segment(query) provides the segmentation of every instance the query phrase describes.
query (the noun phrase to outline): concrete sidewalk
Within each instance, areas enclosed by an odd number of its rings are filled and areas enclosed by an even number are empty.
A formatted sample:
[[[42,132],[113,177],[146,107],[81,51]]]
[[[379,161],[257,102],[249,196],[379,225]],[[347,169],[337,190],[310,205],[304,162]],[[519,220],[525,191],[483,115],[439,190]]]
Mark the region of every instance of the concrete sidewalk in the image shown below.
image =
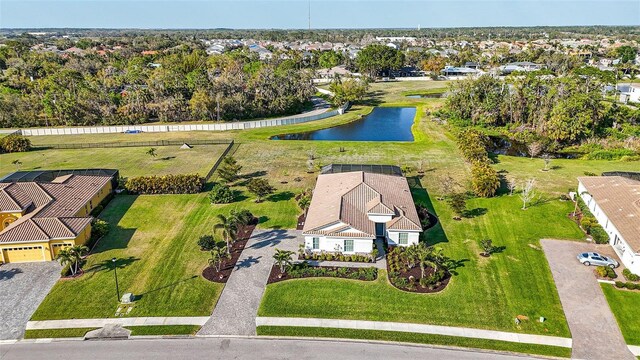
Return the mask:
[[[444,335],[451,336],[483,339],[552,346],[568,348],[572,348],[572,339],[568,338],[540,335],[524,334],[480,329],[421,324],[389,322],[357,320],[323,319],[313,318],[295,318],[273,317],[256,317],[256,326],[288,326],[311,327],[389,331]]]
[[[300,242],[299,237],[300,232],[295,230],[256,230],[253,234],[242,253],[226,284],[209,320],[199,331],[197,335],[256,335],[255,319],[266,285],[270,271],[274,262],[273,257],[276,248],[285,250],[296,251]]]
[[[164,325],[204,325],[210,317],[139,317],[83,319],[53,320],[33,321],[27,322],[26,330],[80,328],[100,328],[106,325],[115,324],[125,326],[141,326]]]

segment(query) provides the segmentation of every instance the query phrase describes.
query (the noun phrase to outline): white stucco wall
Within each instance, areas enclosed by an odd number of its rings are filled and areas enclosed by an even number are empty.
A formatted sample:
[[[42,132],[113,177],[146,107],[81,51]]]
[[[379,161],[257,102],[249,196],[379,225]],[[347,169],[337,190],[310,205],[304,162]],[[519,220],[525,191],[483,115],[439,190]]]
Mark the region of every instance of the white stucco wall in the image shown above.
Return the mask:
[[[636,274],[640,275],[640,254],[636,254],[633,248],[631,248],[604,212],[590,194],[581,182],[579,182],[578,193],[596,219],[601,226],[602,226],[609,236],[609,243],[614,249],[619,256],[624,265],[631,271]],[[618,238],[618,242],[616,245],[616,236]]]
[[[405,245],[400,245],[398,244],[399,238],[399,234],[400,232],[404,232],[408,233],[408,237],[407,246],[414,245],[412,244],[417,244],[419,242],[419,238],[420,232],[398,231],[388,230],[387,233],[388,245],[393,246],[403,246]]]
[[[318,236],[313,236],[307,235],[305,238],[305,249],[312,251],[341,252],[346,254],[361,253],[370,253],[373,248],[373,240],[371,239],[350,238]],[[344,252],[344,239],[351,239],[354,243],[354,252]],[[319,249],[313,250],[313,237],[319,237]]]
[[[375,223],[386,223],[392,220],[393,219],[392,215],[368,214],[368,216],[369,220]]]

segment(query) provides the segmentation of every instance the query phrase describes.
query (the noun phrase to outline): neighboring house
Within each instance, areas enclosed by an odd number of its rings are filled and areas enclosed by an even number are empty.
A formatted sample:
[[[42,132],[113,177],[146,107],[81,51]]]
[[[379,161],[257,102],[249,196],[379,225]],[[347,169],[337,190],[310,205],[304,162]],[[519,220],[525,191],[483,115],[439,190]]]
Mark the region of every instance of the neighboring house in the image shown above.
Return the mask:
[[[258,54],[260,60],[264,60],[271,59],[273,55],[272,52],[265,48],[261,46],[256,44],[253,44],[248,47],[251,52],[254,52]]]
[[[85,244],[90,236],[92,218],[89,213],[112,193],[114,176],[104,175],[76,175],[72,173],[58,176],[48,181],[39,180],[31,181],[23,181],[17,178],[16,174],[28,174],[32,172],[19,172],[11,175],[0,182],[0,263],[45,261],[54,260],[59,251],[67,247]],[[9,180],[13,175],[17,180]],[[45,174],[48,172],[35,172]]]
[[[375,173],[364,171],[351,171],[349,172],[325,173],[318,176],[311,203],[307,213],[303,229],[306,250],[316,252],[341,252],[346,254],[371,253],[376,238],[383,238],[391,246],[407,246],[418,243],[422,228],[406,178],[401,175]]]
[[[640,103],[640,85],[632,84],[625,89],[620,94],[620,98],[619,101],[623,103],[633,102]]]
[[[626,267],[635,274],[640,274],[640,181],[621,176],[594,176],[578,178],[578,193],[586,204],[599,223],[605,230],[609,236],[611,245]]]
[[[451,77],[479,76],[485,72],[474,68],[464,67],[444,66],[446,67],[440,71],[444,76]]]
[[[521,72],[527,72],[540,70],[544,67],[542,65],[530,62],[514,62],[498,67],[499,71],[504,74],[509,74],[516,71]]]

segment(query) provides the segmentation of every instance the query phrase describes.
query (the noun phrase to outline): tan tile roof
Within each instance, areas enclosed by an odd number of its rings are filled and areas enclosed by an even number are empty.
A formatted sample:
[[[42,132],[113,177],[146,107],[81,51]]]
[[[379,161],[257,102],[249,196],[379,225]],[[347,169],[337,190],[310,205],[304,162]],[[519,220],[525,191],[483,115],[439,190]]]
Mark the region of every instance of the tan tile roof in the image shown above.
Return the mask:
[[[389,229],[421,231],[420,221],[405,177],[391,175],[379,174],[357,171],[351,172],[319,175],[303,229],[304,234],[315,234],[370,238],[375,237],[375,223],[369,220],[367,213],[394,215],[394,219],[387,223]],[[326,230],[324,228],[338,224],[344,225]],[[352,232],[344,232],[348,227],[357,230]]]
[[[588,192],[594,199],[620,233],[626,242],[633,248],[635,252],[640,253],[640,181],[638,181],[619,176],[595,176],[591,177],[579,177],[578,180],[584,185]]]
[[[76,217],[76,215],[95,195],[101,189],[110,181],[112,177],[106,176],[67,175],[55,179],[51,182],[30,182],[0,183],[0,211],[10,211],[5,209],[21,208],[17,211],[28,210],[27,214],[21,217],[0,233],[0,243],[43,241],[60,238],[74,238],[91,223],[92,217]]]

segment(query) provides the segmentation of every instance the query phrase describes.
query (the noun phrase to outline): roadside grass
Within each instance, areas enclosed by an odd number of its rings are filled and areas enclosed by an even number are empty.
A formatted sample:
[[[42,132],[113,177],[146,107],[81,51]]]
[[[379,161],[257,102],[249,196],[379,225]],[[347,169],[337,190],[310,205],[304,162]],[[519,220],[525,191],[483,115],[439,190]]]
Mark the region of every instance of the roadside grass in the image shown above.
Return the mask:
[[[37,150],[21,153],[2,154],[0,164],[0,176],[19,170],[29,170],[44,169],[48,170],[67,169],[108,168],[119,169],[121,176],[128,177],[132,176],[195,173],[206,175],[228,145],[199,145],[187,150],[182,150],[177,146],[161,146],[155,147],[157,156],[153,157],[147,154],[149,147],[98,148],[76,149],[51,149]],[[80,142],[82,139],[77,139],[73,136],[67,136],[60,142]],[[22,163],[18,166],[11,163],[16,160]]]
[[[139,336],[146,335],[144,336],[163,335],[195,335],[200,328],[200,326],[196,325],[159,325],[157,326],[126,326],[127,329],[131,330],[131,336]]]
[[[26,330],[25,332],[24,339],[52,338],[64,338],[83,337],[87,332],[97,329],[95,328],[69,328],[65,329],[53,329],[31,330]]]
[[[128,326],[125,328],[131,330],[131,336],[166,335],[195,335],[200,328],[198,325],[159,325],[157,326]],[[26,330],[24,338],[27,339],[50,338],[59,338],[84,337],[87,332],[97,329],[98,328],[70,328],[66,329],[54,329],[32,330]]]
[[[637,309],[640,309],[640,292],[634,291],[620,290],[609,284],[600,284],[603,292],[616,319],[625,340],[628,345],[635,345],[640,346],[640,316]]]
[[[468,200],[468,208],[479,215],[459,221],[452,220],[452,213],[443,202],[432,203],[441,223],[425,233],[427,243],[442,247],[447,255],[459,262],[460,266],[448,287],[443,292],[435,294],[418,294],[402,292],[389,284],[384,270],[376,281],[364,283],[334,279],[300,279],[268,285],[259,310],[259,316],[334,318],[437,324],[569,337],[569,331],[548,265],[539,244],[540,238],[582,239],[583,233],[564,214],[571,211],[571,204],[554,200],[534,206],[525,211],[520,210],[521,205],[517,196],[502,196],[497,198]],[[491,238],[495,246],[504,248],[487,259],[480,256],[479,240]],[[414,190],[415,201],[430,206],[430,199],[424,190]],[[517,315],[524,315],[532,319],[516,325],[514,320]],[[543,315],[547,320],[542,324],[536,320]]]
[[[437,335],[399,332],[371,330],[339,329],[335,328],[295,327],[263,326],[258,326],[257,331],[258,335],[267,336],[305,337],[326,338],[359,339],[367,340],[386,341],[426,344],[502,351],[567,358],[571,357],[571,349],[559,347],[501,341]]]

